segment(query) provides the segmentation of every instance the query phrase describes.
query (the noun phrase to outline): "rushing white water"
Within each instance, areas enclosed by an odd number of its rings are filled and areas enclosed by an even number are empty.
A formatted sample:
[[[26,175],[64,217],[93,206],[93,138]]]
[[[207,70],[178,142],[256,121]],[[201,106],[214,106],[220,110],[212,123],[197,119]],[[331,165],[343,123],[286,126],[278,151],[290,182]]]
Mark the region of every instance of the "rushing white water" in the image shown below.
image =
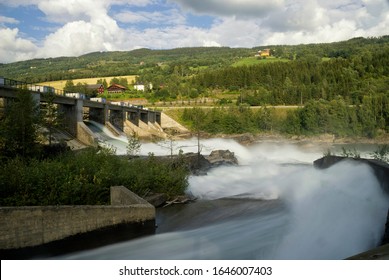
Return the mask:
[[[231,140],[217,139],[203,140],[204,154],[213,149],[227,149],[234,151],[241,165],[220,167],[210,171],[207,176],[194,176],[190,178],[188,192],[199,198],[199,201],[166,218],[171,223],[179,226],[171,232],[159,233],[155,235],[79,253],[68,255],[64,258],[111,259],[342,259],[369,249],[379,244],[383,233],[389,201],[388,196],[384,194],[370,167],[352,162],[343,162],[324,170],[317,170],[312,165],[313,161],[322,156],[323,151],[304,149],[296,145],[263,143],[246,148]],[[151,151],[157,154],[169,153],[155,144],[148,144],[142,147],[146,151]],[[190,146],[195,152],[197,148],[194,140],[179,142],[177,146]],[[234,199],[220,199],[232,196]]]

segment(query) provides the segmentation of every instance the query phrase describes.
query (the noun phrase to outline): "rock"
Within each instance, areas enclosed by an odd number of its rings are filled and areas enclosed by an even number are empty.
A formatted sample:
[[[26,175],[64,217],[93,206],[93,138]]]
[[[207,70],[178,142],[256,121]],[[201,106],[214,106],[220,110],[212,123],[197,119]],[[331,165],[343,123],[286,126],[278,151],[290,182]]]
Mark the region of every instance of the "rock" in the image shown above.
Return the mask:
[[[207,170],[211,168],[211,164],[203,155],[196,153],[185,153],[183,157],[185,162],[187,166],[191,172],[192,173],[196,175],[205,175]]]
[[[314,167],[318,168],[319,169],[324,169],[328,168],[337,163],[341,161],[347,159],[351,159],[341,156],[336,156],[328,155],[330,156],[325,156],[321,158],[314,161]]]
[[[210,155],[205,158],[211,163],[212,167],[223,165],[237,165],[238,163],[238,161],[233,152],[232,152],[228,150],[214,150],[216,151],[212,151]]]
[[[242,145],[249,145],[255,142],[255,138],[252,134],[248,133],[244,133],[246,134],[236,135],[238,136],[233,136],[232,139],[236,141]]]
[[[233,152],[231,152],[228,150],[215,150],[208,156],[199,155],[198,153],[187,153],[182,156],[187,166],[193,175],[206,175],[208,170],[213,167],[217,167],[223,165],[237,165],[238,161]]]
[[[147,201],[155,207],[160,207],[164,205],[166,203],[167,199],[167,195],[163,193],[157,193],[149,195],[143,199],[145,199]]]

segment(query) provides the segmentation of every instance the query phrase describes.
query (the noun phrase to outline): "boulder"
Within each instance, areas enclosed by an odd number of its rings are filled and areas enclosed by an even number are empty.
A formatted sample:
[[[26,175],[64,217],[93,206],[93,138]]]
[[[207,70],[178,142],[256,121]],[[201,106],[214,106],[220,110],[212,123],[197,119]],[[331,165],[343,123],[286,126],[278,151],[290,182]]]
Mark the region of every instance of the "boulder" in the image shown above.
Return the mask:
[[[212,167],[209,161],[202,155],[197,153],[185,153],[183,157],[185,163],[193,175],[205,175],[207,170]]]
[[[212,151],[210,155],[206,157],[206,158],[212,166],[212,167],[224,165],[237,165],[238,163],[238,161],[233,152],[232,152],[228,150],[214,150],[216,151]]]
[[[160,207],[164,205],[167,201],[167,195],[163,193],[154,193],[156,194],[151,194],[143,198],[155,207]]]
[[[255,138],[252,134],[248,133],[243,134],[237,135],[232,137],[232,139],[236,141],[242,145],[249,145],[255,142]]]
[[[208,170],[211,168],[220,166],[225,165],[237,165],[238,161],[233,152],[231,152],[228,150],[216,150],[211,152],[210,156],[204,156],[200,154],[196,153],[188,153],[184,154],[183,158],[186,164],[193,175],[206,175]]]

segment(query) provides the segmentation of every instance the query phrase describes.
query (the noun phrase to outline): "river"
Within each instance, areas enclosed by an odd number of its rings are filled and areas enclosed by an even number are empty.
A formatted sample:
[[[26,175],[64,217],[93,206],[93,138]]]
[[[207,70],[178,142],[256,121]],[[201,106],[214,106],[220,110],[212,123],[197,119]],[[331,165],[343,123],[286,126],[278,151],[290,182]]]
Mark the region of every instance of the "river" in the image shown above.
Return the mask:
[[[154,235],[68,255],[62,257],[66,259],[332,259],[343,259],[376,246],[380,243],[384,229],[389,201],[388,196],[384,194],[371,169],[367,165],[344,162],[325,170],[318,170],[313,167],[312,162],[323,155],[327,148],[316,145],[301,145],[282,142],[274,143],[258,143],[246,148],[233,140],[219,139],[202,140],[202,153],[207,154],[214,149],[228,149],[236,154],[240,166],[224,166],[213,169],[205,176],[190,176],[188,192],[199,199],[195,203],[162,208],[157,211],[157,233]],[[96,133],[111,145],[115,146],[118,153],[125,153],[126,141],[124,137],[114,137],[108,132],[99,131],[95,126]],[[148,143],[142,145],[141,154],[168,155],[170,151],[165,145]],[[196,139],[175,142],[175,150],[197,151]],[[368,156],[370,147],[361,147],[363,156]],[[339,150],[339,146],[330,148]]]

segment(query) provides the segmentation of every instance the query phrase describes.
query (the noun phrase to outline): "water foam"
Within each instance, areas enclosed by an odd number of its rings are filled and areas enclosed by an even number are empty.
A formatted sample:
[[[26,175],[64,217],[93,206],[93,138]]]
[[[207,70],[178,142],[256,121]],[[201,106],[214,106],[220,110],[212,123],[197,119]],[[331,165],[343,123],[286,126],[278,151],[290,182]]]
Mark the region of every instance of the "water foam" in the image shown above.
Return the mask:
[[[373,172],[368,165],[349,162],[344,162],[325,170],[317,170],[311,165],[294,164],[312,160],[318,157],[317,152],[304,151],[292,145],[281,146],[277,145],[266,144],[253,147],[249,165],[237,167],[223,167],[212,171],[205,177],[191,177],[188,192],[203,199],[217,199],[222,197],[238,195],[244,193],[247,197],[265,199],[280,199],[286,203],[289,209],[287,230],[283,239],[274,251],[274,256],[268,258],[285,259],[341,259],[376,246],[381,240],[388,207],[388,197],[383,192]]]
[[[78,254],[67,256],[71,258],[135,259],[275,259],[342,259],[378,245],[382,236],[389,202],[388,196],[384,194],[370,167],[366,165],[344,162],[325,170],[316,170],[312,165],[312,161],[322,156],[323,151],[305,149],[295,145],[279,143],[258,144],[248,148],[240,145],[232,140],[220,139],[202,140],[202,153],[206,154],[215,149],[228,149],[234,152],[241,165],[236,167],[221,167],[210,171],[207,176],[190,176],[188,192],[203,200],[213,200],[225,197],[237,196],[256,199],[281,201],[285,206],[270,214],[259,212],[256,217],[243,215],[238,219],[220,223],[206,224],[200,228],[192,230],[160,234],[114,245]],[[142,153],[169,154],[170,150],[153,143],[142,144]],[[189,152],[197,152],[197,139],[176,142],[176,152],[180,149]]]

